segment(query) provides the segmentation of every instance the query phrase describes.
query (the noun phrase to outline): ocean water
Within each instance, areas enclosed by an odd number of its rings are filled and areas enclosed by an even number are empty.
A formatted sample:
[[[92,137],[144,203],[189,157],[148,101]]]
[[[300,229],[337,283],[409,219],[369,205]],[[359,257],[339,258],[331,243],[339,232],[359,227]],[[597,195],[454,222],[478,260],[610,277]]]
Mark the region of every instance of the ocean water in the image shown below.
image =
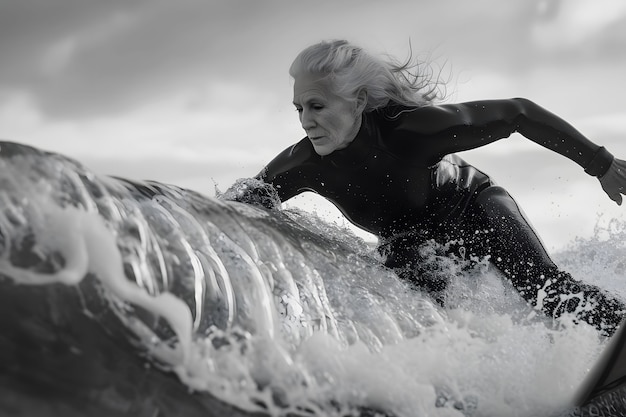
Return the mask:
[[[115,341],[122,337],[131,342],[124,354],[138,357],[152,373],[169,375],[190,397],[208,395],[238,415],[313,416],[383,415],[392,416],[577,416],[572,399],[607,342],[594,328],[565,316],[557,321],[535,312],[486,261],[469,268],[463,260],[446,258],[437,245],[423,247],[438,274],[449,282],[445,309],[383,267],[374,248],[345,229],[298,210],[267,210],[205,196],[170,185],[97,176],[74,160],[12,143],[0,143],[0,291],[27,290],[20,304],[46,305],[53,312],[64,308]],[[594,238],[576,240],[554,257],[561,267],[579,279],[594,283],[626,299],[626,224],[610,219],[598,224]],[[46,354],[55,352],[52,340],[70,330],[50,320],[45,326],[51,341],[40,362],[0,363],[0,368],[21,381],[46,380]],[[0,323],[0,361],[16,357],[23,340],[9,338],[15,327],[34,328],[27,309]],[[76,307],[64,304],[63,296],[49,299],[39,290],[48,287],[77,292],[82,302]],[[138,388],[131,394],[115,393],[138,408],[153,392]],[[78,336],[66,345],[73,352],[86,352],[89,342]],[[28,415],[28,402],[12,401],[13,415]],[[87,373],[73,380],[76,390],[97,378]],[[152,410],[152,415],[177,415],[172,410]],[[65,407],[81,408],[66,394]],[[100,395],[99,402],[106,409],[108,396]]]

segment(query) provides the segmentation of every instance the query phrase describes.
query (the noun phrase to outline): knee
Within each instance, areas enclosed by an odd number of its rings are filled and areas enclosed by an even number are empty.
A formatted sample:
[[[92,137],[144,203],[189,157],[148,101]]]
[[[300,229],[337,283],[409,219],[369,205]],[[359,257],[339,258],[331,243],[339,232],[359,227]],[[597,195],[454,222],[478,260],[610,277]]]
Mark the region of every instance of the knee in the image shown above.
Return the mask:
[[[511,195],[503,188],[499,186],[490,186],[478,194],[474,202],[474,212],[479,214],[479,216],[484,216],[484,221],[488,224],[509,224],[511,223],[530,227],[530,223],[521,208]]]
[[[531,262],[539,267],[554,266],[540,238],[517,203],[504,188],[497,186],[491,186],[481,192],[477,197],[474,204],[474,213],[484,227],[491,232],[496,251],[500,253],[503,258],[511,258],[511,265],[524,264]]]

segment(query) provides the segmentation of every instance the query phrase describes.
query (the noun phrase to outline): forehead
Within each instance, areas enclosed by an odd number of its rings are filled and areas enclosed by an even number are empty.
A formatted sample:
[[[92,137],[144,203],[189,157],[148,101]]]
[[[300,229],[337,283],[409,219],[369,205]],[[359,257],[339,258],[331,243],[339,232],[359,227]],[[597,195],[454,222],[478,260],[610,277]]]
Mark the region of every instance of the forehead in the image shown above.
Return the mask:
[[[303,102],[313,98],[332,98],[337,97],[332,88],[331,82],[327,77],[317,74],[304,73],[294,77],[294,103]]]

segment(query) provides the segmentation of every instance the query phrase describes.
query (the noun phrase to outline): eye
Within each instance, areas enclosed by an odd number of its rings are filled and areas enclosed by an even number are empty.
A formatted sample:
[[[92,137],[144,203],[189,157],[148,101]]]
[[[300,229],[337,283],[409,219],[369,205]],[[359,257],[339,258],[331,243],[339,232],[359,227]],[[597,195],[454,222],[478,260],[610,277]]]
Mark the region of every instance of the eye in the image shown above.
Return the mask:
[[[314,110],[321,110],[325,107],[323,105],[319,104],[313,104],[312,107]]]

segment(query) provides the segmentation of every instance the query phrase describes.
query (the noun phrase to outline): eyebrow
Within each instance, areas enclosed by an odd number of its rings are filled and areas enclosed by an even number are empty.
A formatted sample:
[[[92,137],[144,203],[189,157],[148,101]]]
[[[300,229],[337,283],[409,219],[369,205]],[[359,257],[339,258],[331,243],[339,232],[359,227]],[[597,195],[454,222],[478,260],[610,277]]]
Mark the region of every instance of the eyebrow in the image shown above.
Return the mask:
[[[309,97],[305,99],[302,103],[294,101],[292,102],[294,106],[299,106],[304,104],[308,104],[312,102],[322,102],[326,99],[325,98],[318,95],[317,96]]]

